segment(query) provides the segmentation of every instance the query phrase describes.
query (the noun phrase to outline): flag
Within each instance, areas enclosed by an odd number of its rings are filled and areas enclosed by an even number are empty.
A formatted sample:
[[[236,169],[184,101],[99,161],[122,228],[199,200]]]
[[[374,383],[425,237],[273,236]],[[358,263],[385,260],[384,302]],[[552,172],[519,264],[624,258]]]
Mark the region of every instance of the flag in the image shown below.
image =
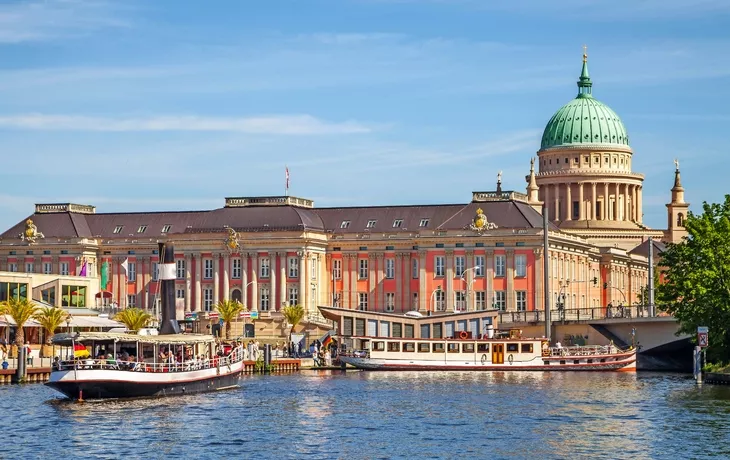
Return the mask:
[[[327,337],[323,340],[322,344],[322,348],[324,348],[328,346],[332,341],[332,337],[331,335],[327,335]]]
[[[124,271],[125,276],[128,276],[128,257],[125,261],[120,264],[121,267]]]
[[[288,192],[290,183],[290,176],[288,168],[288,165],[285,170],[286,188],[287,192]]]
[[[87,275],[87,262],[84,260],[83,264],[80,271],[79,276],[86,277]]]
[[[102,264],[101,271],[101,290],[105,290],[108,284],[109,278],[109,265],[108,261],[104,261]]]

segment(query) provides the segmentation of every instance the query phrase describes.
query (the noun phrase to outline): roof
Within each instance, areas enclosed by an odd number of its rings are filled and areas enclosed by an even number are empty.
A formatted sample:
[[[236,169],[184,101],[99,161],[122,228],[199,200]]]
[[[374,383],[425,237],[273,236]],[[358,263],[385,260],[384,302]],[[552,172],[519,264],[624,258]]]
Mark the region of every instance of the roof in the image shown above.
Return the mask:
[[[641,256],[648,257],[649,251],[649,238],[628,252],[631,255],[637,255]],[[653,248],[653,256],[655,260],[658,260],[666,249],[666,245],[661,241],[652,238]]]
[[[215,342],[215,337],[211,335],[194,334],[154,335],[139,335],[123,333],[103,332],[79,332],[71,334],[67,333],[55,334],[52,339],[52,342],[57,345],[71,345],[72,341],[78,342],[93,341],[114,341],[165,344],[196,343],[211,343]]]
[[[587,63],[587,56],[584,55],[583,68],[578,82],[579,92],[576,98],[564,105],[551,117],[544,130],[541,143],[541,149],[571,145],[581,145],[588,144],[629,146],[629,138],[625,127],[616,113],[609,107],[592,96],[592,83],[588,74]]]

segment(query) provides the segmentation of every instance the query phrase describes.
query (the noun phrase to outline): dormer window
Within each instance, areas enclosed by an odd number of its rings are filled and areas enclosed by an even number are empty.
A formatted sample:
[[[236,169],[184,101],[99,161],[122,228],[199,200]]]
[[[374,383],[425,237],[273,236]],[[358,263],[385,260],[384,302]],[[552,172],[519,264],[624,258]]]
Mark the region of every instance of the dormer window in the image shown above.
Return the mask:
[[[395,228],[399,228],[402,226],[403,222],[403,220],[401,219],[395,219],[393,223],[393,227]]]
[[[420,220],[419,227],[427,227],[429,224],[430,219],[426,218],[424,218]]]
[[[349,228],[350,224],[350,221],[348,220],[344,220],[346,221],[342,221],[340,228],[342,229],[346,229]]]
[[[113,233],[115,234],[119,234],[121,233],[123,229],[123,225],[117,225],[114,230]]]
[[[161,233],[168,233],[170,231],[171,227],[171,225],[164,225],[161,231]]]
[[[366,228],[374,228],[377,222],[377,220],[369,220],[367,224]]]
[[[140,225],[138,229],[137,233],[144,233],[146,231],[147,227],[147,225]]]

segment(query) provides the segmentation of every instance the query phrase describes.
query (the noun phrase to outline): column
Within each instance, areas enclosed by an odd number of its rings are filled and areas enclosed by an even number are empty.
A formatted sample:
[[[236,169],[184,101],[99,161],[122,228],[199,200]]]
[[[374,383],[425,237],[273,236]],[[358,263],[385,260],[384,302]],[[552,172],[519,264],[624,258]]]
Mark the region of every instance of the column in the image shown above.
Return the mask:
[[[631,197],[632,193],[629,188],[634,186],[627,184],[626,183],[625,198],[625,221],[629,221],[633,220],[633,216],[631,214],[631,207],[633,204],[633,199],[628,199]]]
[[[474,250],[465,250],[465,269],[468,270],[465,280],[465,302],[466,311],[475,311],[475,304],[474,300],[475,295],[473,291],[473,282],[475,277],[476,271],[472,269],[475,265],[474,260]]]
[[[135,292],[136,297],[137,301],[137,306],[140,308],[145,308],[143,300],[144,287],[143,284],[143,258],[137,257],[134,262],[136,271]]]
[[[58,256],[52,256],[52,262],[51,273],[56,275],[60,274],[59,260]],[[0,270],[8,271],[7,257],[3,257],[3,258]],[[110,274],[115,273],[119,273],[114,263],[114,267]],[[118,258],[113,258],[113,262],[120,263]]]
[[[412,271],[412,253],[403,253],[403,261],[404,268],[403,273],[404,277],[403,282],[403,290],[404,302],[402,306],[403,311],[405,312],[413,310],[413,306],[411,289]]]
[[[280,274],[279,279],[279,310],[286,303],[288,299],[287,286],[286,282],[287,278],[287,253],[285,252],[278,253],[279,259],[279,270]]]
[[[380,253],[376,254],[377,268],[376,274],[377,276],[376,284],[377,300],[379,307],[379,311],[384,311],[385,303],[384,296],[384,274],[385,254]]]
[[[259,302],[258,291],[258,272],[259,260],[258,253],[254,252],[249,254],[250,260],[250,265],[251,293],[251,311],[258,311]]]
[[[597,220],[598,218],[596,211],[597,207],[596,206],[597,202],[596,189],[596,184],[594,181],[591,185],[592,206],[591,213],[591,219],[593,220]]]
[[[628,221],[629,219],[629,190],[628,192],[629,185],[624,183],[623,188],[623,192],[622,197],[623,195],[622,216],[622,220],[624,221]]]
[[[249,301],[248,290],[248,254],[240,251],[239,255],[241,259],[241,269],[242,291],[242,301],[245,307],[250,310],[253,303]]]
[[[565,184],[566,192],[566,204],[565,208],[566,208],[565,220],[569,221],[573,219],[572,204],[572,185],[574,185],[570,183]],[[509,298],[509,293],[508,296]]]
[[[306,301],[307,297],[307,289],[306,276],[307,254],[305,251],[301,251],[296,254],[299,256],[299,303],[305,308],[305,312],[309,313],[309,306]]]
[[[643,186],[639,186],[638,188],[637,197],[637,221],[640,223],[644,222],[643,221]]]
[[[539,248],[535,248],[533,251],[535,261],[533,275],[535,288],[533,294],[533,310],[539,310],[538,305],[543,304],[544,292],[543,278],[544,276],[543,269],[544,271],[544,251]],[[543,309],[544,311],[544,304]]]
[[[113,287],[112,289],[114,298],[115,298],[120,308],[124,306],[122,295],[122,272],[121,265],[122,259],[118,257],[113,257],[113,268],[111,274],[111,278],[113,281]],[[56,274],[60,273],[60,265],[58,270],[56,270],[56,265],[58,261],[58,257],[54,255],[53,260],[53,272]]]
[[[202,254],[198,253],[195,257],[196,268],[195,279],[195,300],[194,304],[193,311],[202,311],[202,291],[201,287],[202,273]]]
[[[230,299],[230,268],[231,264],[230,259],[230,254],[226,252],[223,256],[223,294],[222,298],[225,302]]]
[[[579,220],[584,221],[582,220],[586,220],[585,211],[584,190],[584,182],[583,184],[582,182],[578,184],[579,190]]]
[[[601,215],[601,220],[608,220],[609,214],[610,216],[608,209],[610,203],[609,196],[609,185],[608,183],[604,183],[604,188],[603,203]]]
[[[427,251],[423,250],[418,252],[419,258],[419,303],[421,311],[427,311],[431,309],[431,305],[429,305],[430,300],[431,292],[426,292],[426,263]]]
[[[218,304],[220,298],[219,294],[220,288],[220,282],[219,278],[220,264],[221,259],[219,253],[215,253],[212,255],[213,259],[213,305]]]
[[[276,253],[269,251],[268,255],[269,259],[269,275],[270,279],[269,286],[269,307],[270,311],[280,311],[280,305],[276,301],[277,280],[276,276],[277,266],[277,260]]]
[[[367,253],[368,261],[368,278],[367,282],[368,288],[368,311],[377,311],[377,304],[376,287],[377,283],[376,274],[376,255],[373,253]]]
[[[559,200],[559,184],[554,184],[554,207],[555,213],[553,217],[553,220],[557,221],[560,219]]]
[[[514,265],[515,251],[509,248],[506,252],[506,291],[506,310],[511,311],[516,310],[514,287],[514,282],[515,272]],[[569,184],[567,188],[571,188]]]
[[[488,248],[485,252],[486,258],[485,256],[486,288],[486,299],[487,309],[491,310],[493,305],[494,297],[494,289],[493,285],[494,275],[494,250]]]
[[[619,221],[621,216],[620,215],[620,209],[621,209],[619,201],[620,191],[620,184],[616,183],[615,186],[614,210],[614,221]]]
[[[638,222],[638,218],[637,197],[637,192],[638,186],[633,184],[632,189],[632,220],[636,222]]]
[[[192,279],[191,275],[192,265],[192,259],[190,254],[184,254],[185,272],[185,312],[190,312],[192,303],[191,281]]]
[[[326,282],[327,286],[326,290],[327,294],[327,298],[323,305],[335,306],[334,303],[334,298],[333,265],[333,259],[331,254],[325,254],[326,268]]]
[[[454,312],[454,291],[453,287],[454,273],[454,250],[445,250],[446,266],[446,274],[444,282],[445,286],[446,306],[446,311],[450,312]]]
[[[403,297],[404,291],[402,285],[403,275],[402,271],[403,265],[403,253],[396,253],[394,262],[395,272],[395,301],[394,311],[398,305],[400,311],[409,311],[405,309],[405,305]]]
[[[543,205],[548,215],[548,220],[550,220],[550,186],[546,184],[545,186],[541,187],[540,188],[541,191],[544,191],[543,201],[544,205]]]
[[[350,254],[346,253],[342,253],[342,272],[343,288],[340,294],[341,298],[341,308],[352,308],[350,302],[351,281],[350,266]]]
[[[350,309],[357,309],[358,303],[357,295],[358,293],[357,283],[358,277],[358,270],[359,258],[358,253],[349,254],[350,278]]]

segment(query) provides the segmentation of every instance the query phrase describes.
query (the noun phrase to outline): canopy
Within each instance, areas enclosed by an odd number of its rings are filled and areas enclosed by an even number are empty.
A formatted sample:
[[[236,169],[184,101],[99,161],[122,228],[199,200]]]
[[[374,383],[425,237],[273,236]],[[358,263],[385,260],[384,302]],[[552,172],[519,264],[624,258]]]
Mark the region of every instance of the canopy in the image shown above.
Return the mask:
[[[124,333],[102,332],[79,332],[74,334],[66,333],[57,334],[52,338],[52,342],[57,345],[63,345],[70,346],[72,342],[107,341],[132,342],[163,344],[204,343],[212,343],[216,341],[215,337],[211,335],[189,334],[181,334],[159,335],[154,336],[148,335],[140,335]]]
[[[16,323],[10,315],[0,315],[0,326],[4,327],[7,326],[12,326],[12,327],[16,326]],[[24,327],[40,327],[39,323],[33,319],[29,319],[29,320],[25,322]]]
[[[95,316],[77,316],[71,315],[71,319],[70,324],[71,327],[88,327],[107,328],[124,327],[124,324],[110,319],[105,317]],[[63,324],[66,325],[65,321]]]
[[[97,299],[102,297],[105,298],[112,298],[112,293],[108,291],[101,291],[97,293],[96,292],[95,297]]]

